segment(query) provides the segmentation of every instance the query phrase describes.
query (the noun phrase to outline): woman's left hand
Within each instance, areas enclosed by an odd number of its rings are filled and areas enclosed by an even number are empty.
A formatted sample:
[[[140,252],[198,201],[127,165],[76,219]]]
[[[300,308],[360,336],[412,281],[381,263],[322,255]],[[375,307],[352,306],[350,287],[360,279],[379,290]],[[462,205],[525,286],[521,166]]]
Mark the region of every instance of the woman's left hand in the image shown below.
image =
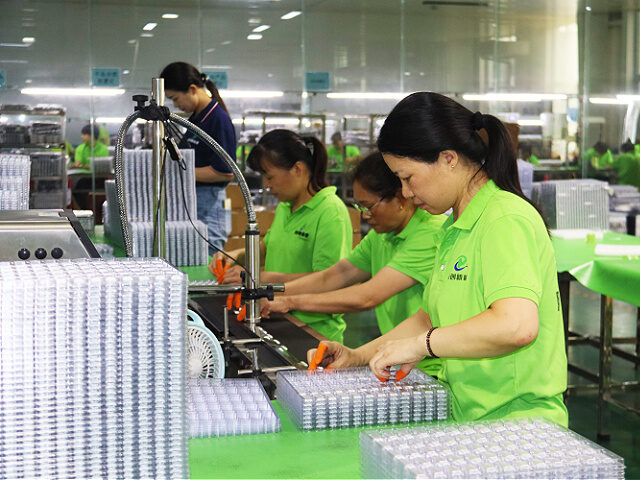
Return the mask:
[[[380,379],[388,380],[390,376],[390,368],[394,365],[400,364],[403,372],[407,375],[417,363],[427,356],[425,340],[425,334],[422,333],[417,336],[387,342],[380,346],[371,360],[370,359],[369,365],[374,374]]]
[[[265,318],[269,318],[271,313],[287,313],[292,309],[286,297],[277,297],[270,301],[262,299],[266,301],[261,302],[261,316]]]

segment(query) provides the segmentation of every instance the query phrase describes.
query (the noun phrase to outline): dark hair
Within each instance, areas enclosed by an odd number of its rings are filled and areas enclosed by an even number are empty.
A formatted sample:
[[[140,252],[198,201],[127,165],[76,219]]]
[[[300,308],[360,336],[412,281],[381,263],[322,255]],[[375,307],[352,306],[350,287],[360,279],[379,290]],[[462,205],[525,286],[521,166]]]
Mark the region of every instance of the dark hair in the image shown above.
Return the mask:
[[[620,150],[624,153],[628,153],[634,151],[635,147],[633,143],[632,143],[630,139],[627,139],[625,143],[622,144]]]
[[[604,142],[599,140],[599,141],[594,144],[593,148],[597,154],[598,153],[599,155],[603,155],[606,153],[608,149],[608,145]]]
[[[359,182],[363,188],[370,192],[378,195],[384,199],[392,198],[401,192],[402,186],[399,179],[389,168],[385,162],[382,155],[379,151],[373,151],[363,158],[353,169],[350,174],[351,183]]]
[[[443,150],[454,150],[478,166],[478,171],[484,170],[500,189],[513,193],[532,203],[522,192],[518,174],[516,155],[509,133],[503,123],[495,116],[472,112],[462,105],[447,97],[433,92],[417,92],[406,97],[395,106],[381,128],[377,144],[381,152],[429,163],[434,163]],[[483,141],[478,133],[479,129],[484,129],[488,137],[488,145]]]
[[[93,126],[92,124],[88,124],[81,128],[81,134],[84,134],[92,136],[95,141],[99,138],[99,130],[97,126]]]
[[[183,92],[187,92],[191,84],[202,88],[206,87],[211,93],[213,97],[229,115],[229,111],[224,103],[214,82],[210,80],[207,76],[199,72],[199,70],[192,65],[185,62],[173,62],[165,67],[159,76],[164,79],[165,89],[173,90]]]
[[[307,187],[310,193],[315,193],[327,186],[326,176],[327,164],[327,154],[324,145],[316,138],[312,136],[301,136],[291,130],[277,129],[266,133],[251,150],[247,159],[247,163],[251,169],[264,173],[261,163],[261,159],[266,159],[271,164],[276,167],[289,170],[299,161],[307,165],[311,175],[309,183]]]
[[[520,143],[519,148],[523,157],[523,159],[526,155],[528,157],[532,155],[532,148],[531,144],[527,143]]]
[[[338,131],[334,133],[333,133],[331,137],[332,142],[334,141],[338,141],[342,140],[342,136],[340,132]]]

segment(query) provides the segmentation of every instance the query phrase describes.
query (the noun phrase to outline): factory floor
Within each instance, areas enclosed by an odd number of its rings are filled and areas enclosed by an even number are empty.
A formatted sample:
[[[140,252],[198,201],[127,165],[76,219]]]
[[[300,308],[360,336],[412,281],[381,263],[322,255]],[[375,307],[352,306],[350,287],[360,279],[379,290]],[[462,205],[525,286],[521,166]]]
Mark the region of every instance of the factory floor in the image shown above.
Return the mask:
[[[610,436],[609,441],[599,441],[596,437],[596,417],[597,399],[596,392],[571,394],[566,401],[569,412],[570,429],[601,445],[624,458],[626,470],[626,478],[640,478],[640,417],[614,405],[608,405]],[[570,329],[576,333],[592,335],[599,335],[600,313],[600,295],[585,288],[576,282],[572,282],[570,301]],[[373,310],[361,313],[344,315],[348,326],[344,336],[346,345],[356,347],[370,340],[379,334]],[[613,337],[635,337],[637,308],[626,303],[614,301]],[[569,348],[569,362],[597,372],[598,368],[598,349],[587,345],[576,345]],[[640,380],[640,368],[635,368],[633,363],[613,356],[612,375],[615,381]],[[640,391],[615,395],[640,409]],[[570,385],[584,385],[590,382],[570,373],[568,381]],[[634,345],[620,346],[630,352],[634,351]]]

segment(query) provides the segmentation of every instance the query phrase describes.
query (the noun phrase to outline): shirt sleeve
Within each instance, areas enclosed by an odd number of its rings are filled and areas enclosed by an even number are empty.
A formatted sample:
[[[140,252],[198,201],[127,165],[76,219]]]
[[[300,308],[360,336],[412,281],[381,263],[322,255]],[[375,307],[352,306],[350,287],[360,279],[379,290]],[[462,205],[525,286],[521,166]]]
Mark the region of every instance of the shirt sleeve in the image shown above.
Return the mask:
[[[375,234],[370,231],[353,250],[346,258],[351,263],[360,270],[372,273],[371,259],[372,255],[372,246]]]
[[[236,158],[236,143],[235,132],[228,116],[215,116],[212,122],[210,134],[212,137],[225,151],[234,161]],[[210,154],[210,166],[220,173],[232,173],[231,169],[224,160],[223,160],[207,146],[203,144],[203,146],[209,150]]]
[[[506,215],[495,220],[488,225],[481,241],[481,256],[485,303],[487,307],[497,300],[507,298],[528,298],[538,305],[542,296],[542,276],[538,251],[536,230],[531,220],[521,215]]]
[[[426,286],[430,280],[434,265],[436,250],[435,235],[438,229],[434,229],[433,233],[427,232],[418,232],[405,240],[404,244],[400,247],[386,265],[412,278],[418,282]]]
[[[344,215],[334,209],[329,209],[322,214],[319,219],[313,251],[312,266],[312,271],[320,271],[330,267],[346,256],[350,250],[353,241],[352,232],[348,239],[346,232],[351,232],[351,225],[349,216],[344,206]]]

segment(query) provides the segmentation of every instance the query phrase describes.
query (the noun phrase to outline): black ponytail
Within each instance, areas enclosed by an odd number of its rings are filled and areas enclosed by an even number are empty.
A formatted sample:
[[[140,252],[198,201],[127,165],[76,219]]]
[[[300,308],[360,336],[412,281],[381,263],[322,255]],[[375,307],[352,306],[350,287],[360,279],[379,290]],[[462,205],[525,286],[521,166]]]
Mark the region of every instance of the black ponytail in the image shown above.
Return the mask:
[[[357,181],[364,189],[385,199],[393,198],[401,192],[402,186],[399,179],[389,168],[385,162],[382,155],[379,151],[373,151],[363,158],[352,170],[350,174],[350,179],[352,183]]]
[[[289,170],[299,161],[306,165],[310,173],[310,179],[307,188],[309,193],[313,195],[327,186],[326,173],[328,160],[326,150],[322,142],[315,137],[311,136],[302,137],[293,131],[282,129],[277,129],[269,132],[260,139],[257,145],[252,148],[247,159],[247,163],[251,169],[263,173],[262,160],[266,160],[275,167]]]
[[[191,84],[201,88],[207,88],[212,95],[212,98],[217,101],[224,110],[229,114],[227,107],[222,99],[214,82],[210,80],[207,76],[198,71],[193,65],[185,62],[173,62],[165,67],[159,76],[164,79],[165,89],[183,92],[187,92]]]
[[[491,115],[484,115],[478,112],[474,113],[448,97],[432,92],[417,92],[406,97],[394,107],[381,129],[378,140],[378,148],[381,152],[409,158],[427,163],[434,163],[443,150],[453,150],[462,155],[478,167],[478,171],[484,170],[500,189],[513,193],[533,204],[522,192],[517,169],[517,157],[507,129],[499,119]],[[481,128],[487,132],[488,144],[483,141],[478,132]]]

